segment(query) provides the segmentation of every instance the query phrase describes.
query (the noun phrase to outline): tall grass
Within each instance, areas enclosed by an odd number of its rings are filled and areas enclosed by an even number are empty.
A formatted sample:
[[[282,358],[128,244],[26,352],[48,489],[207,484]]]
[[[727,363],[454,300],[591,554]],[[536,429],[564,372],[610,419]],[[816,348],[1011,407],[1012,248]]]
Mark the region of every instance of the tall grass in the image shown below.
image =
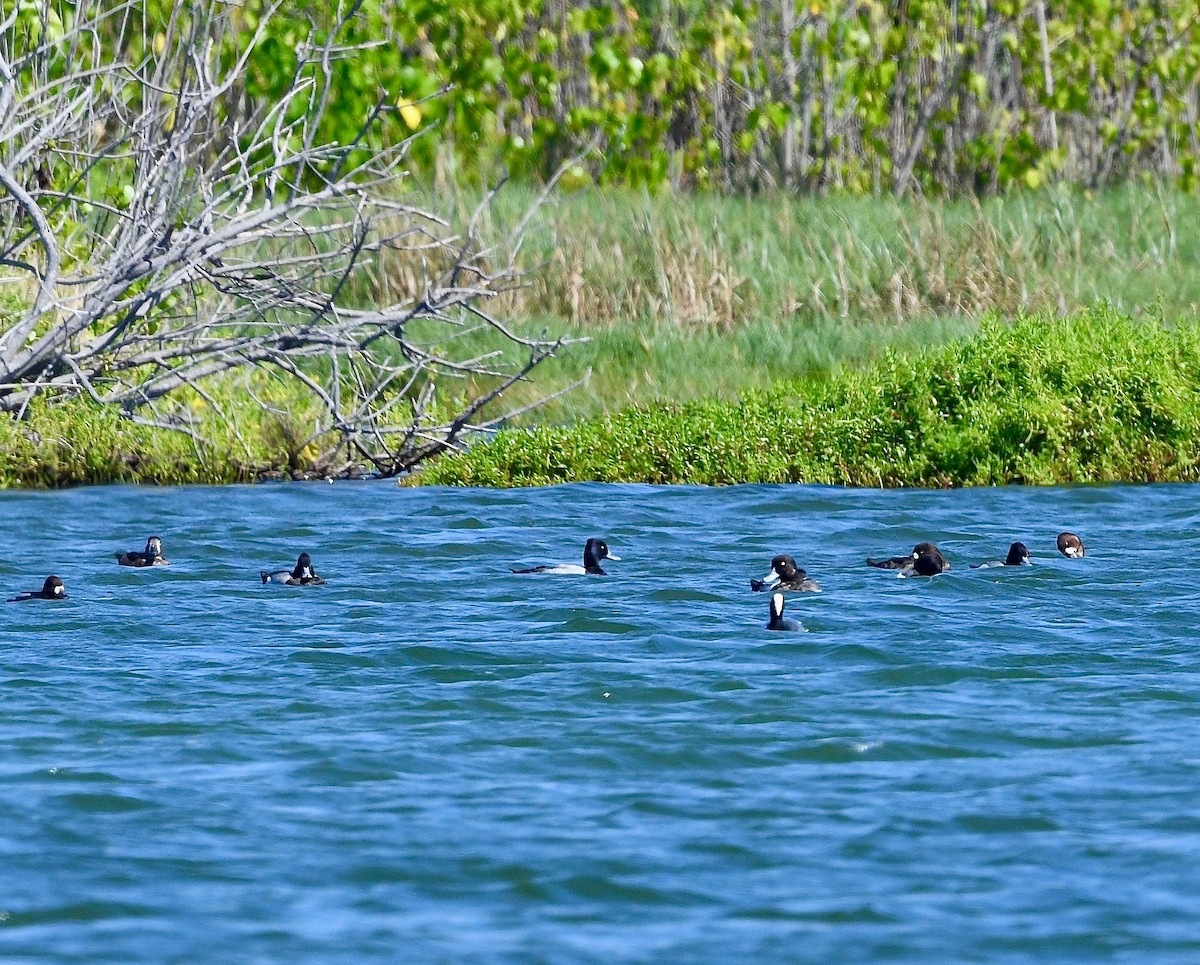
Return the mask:
[[[667,322],[675,326],[731,329],[752,320],[807,323],[824,320],[904,322],[936,316],[1071,310],[1101,298],[1130,309],[1161,295],[1171,308],[1195,314],[1200,303],[1200,276],[1179,269],[1193,265],[1200,250],[1200,197],[1157,187],[1128,186],[1096,194],[1054,188],[985,200],[904,201],[848,197],[817,199],[781,195],[749,198],[685,197],[613,191],[566,194],[543,208],[526,240],[527,264],[541,268],[525,288],[510,294],[510,314],[557,317],[590,328],[620,321]],[[520,188],[500,196],[494,218],[511,222],[529,198]]]
[[[1173,319],[1200,317],[1200,197],[1155,186],[1128,186],[1096,194],[1056,188],[991,199],[939,201],[843,198],[661,196],[615,190],[558,195],[530,222],[521,255],[529,273],[523,286],[499,297],[491,308],[527,330],[561,331],[594,339],[538,371],[535,385],[511,397],[523,401],[592,373],[590,383],[525,421],[569,421],[636,402],[725,397],[787,378],[828,372],[840,365],[857,366],[879,357],[885,348],[937,344],[970,332],[984,314],[1071,313],[1102,299],[1131,313],[1152,304]],[[524,214],[534,195],[517,184],[503,189],[479,229],[485,241],[499,243]],[[393,263],[378,284],[415,284],[420,265]],[[477,194],[449,192],[441,202],[468,211],[478,202]]]

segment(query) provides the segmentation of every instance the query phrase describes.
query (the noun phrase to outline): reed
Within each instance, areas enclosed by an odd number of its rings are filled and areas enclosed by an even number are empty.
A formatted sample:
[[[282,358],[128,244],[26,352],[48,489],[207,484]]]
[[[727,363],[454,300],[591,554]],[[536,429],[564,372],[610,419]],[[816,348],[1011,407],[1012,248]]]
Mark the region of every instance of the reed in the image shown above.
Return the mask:
[[[901,323],[935,316],[1068,310],[1105,298],[1126,309],[1162,295],[1172,309],[1195,312],[1200,302],[1200,277],[1185,271],[1200,250],[1200,196],[1165,188],[1129,185],[1097,194],[1061,189],[1017,193],[1003,198],[899,201],[882,198],[728,197],[660,195],[614,190],[561,195],[542,209],[525,239],[526,264],[533,270],[524,286],[504,295],[503,307],[508,316],[557,318],[592,330],[625,321],[728,330],[755,319],[805,325],[817,321]],[[529,193],[518,188],[501,196],[492,217],[499,228],[523,210]]]
[[[1151,304],[1171,319],[1200,317],[1200,275],[1190,269],[1200,257],[1200,197],[1151,185],[1129,185],[1096,194],[1060,189],[1026,192],[985,201],[836,198],[676,196],[615,190],[559,195],[531,222],[524,243],[525,284],[498,297],[491,307],[529,334],[543,330],[591,337],[539,370],[537,390],[560,388],[592,373],[589,382],[523,422],[567,422],[641,402],[734,397],[747,389],[765,389],[774,381],[862,365],[888,349],[940,344],[974,330],[985,314],[1074,313],[1101,299],[1132,314]],[[525,213],[532,192],[516,184],[503,190],[479,230],[487,241],[499,243]],[[474,208],[478,195],[466,190],[450,198],[465,211]],[[519,387],[508,401],[523,400]]]

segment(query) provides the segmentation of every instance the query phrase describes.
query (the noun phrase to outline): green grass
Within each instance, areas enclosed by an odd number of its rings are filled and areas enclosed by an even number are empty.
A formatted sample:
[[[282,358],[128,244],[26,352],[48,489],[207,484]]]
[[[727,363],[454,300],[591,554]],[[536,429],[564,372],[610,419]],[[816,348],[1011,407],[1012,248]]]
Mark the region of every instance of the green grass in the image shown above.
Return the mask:
[[[257,371],[252,377],[254,396],[248,395],[246,379],[234,377],[210,381],[207,394],[216,407],[194,394],[181,396],[192,429],[206,441],[202,443],[187,433],[136,423],[122,416],[118,407],[100,405],[83,398],[57,404],[35,399],[24,419],[0,418],[0,488],[24,487],[53,488],[73,485],[121,482],[163,484],[244,482],[265,476],[300,477],[320,474],[317,446],[304,444],[314,427],[316,414],[308,397],[297,387]]]
[[[711,329],[687,331],[668,324],[654,325],[623,321],[596,332],[581,327],[569,330],[591,341],[567,347],[561,357],[548,361],[529,384],[515,387],[505,398],[509,407],[531,401],[547,391],[585,378],[583,386],[519,418],[517,424],[572,423],[642,401],[695,401],[708,398],[731,400],[751,389],[765,389],[777,381],[804,375],[819,377],[843,366],[854,367],[881,356],[887,348],[909,349],[940,343],[975,330],[974,320],[953,317],[915,320],[903,326],[884,324],[844,325],[827,321],[792,329],[761,319],[728,331]]]
[[[827,373],[878,359],[885,349],[937,345],[975,330],[984,314],[1073,313],[1101,299],[1133,314],[1150,304],[1171,319],[1200,317],[1200,274],[1192,269],[1200,255],[1200,198],[1176,190],[1130,186],[1095,194],[1059,188],[986,200],[908,201],[874,198],[713,197],[589,191],[555,197],[529,225],[522,261],[530,273],[523,287],[497,298],[491,308],[526,332],[545,331],[592,338],[537,370],[534,384],[512,393],[509,401],[523,403],[592,373],[588,384],[522,419],[523,424],[570,422],[637,403],[733,397],[783,379]],[[480,229],[488,240],[502,239],[534,199],[530,190],[509,184]],[[478,199],[470,193],[440,199],[451,207],[469,212]]]
[[[1137,306],[1160,295],[1174,308],[1200,306],[1200,278],[1178,268],[1193,264],[1200,251],[1200,198],[1179,191],[1129,186],[1094,195],[1062,188],[977,201],[971,199],[928,202],[876,198],[720,197],[591,192],[562,196],[545,208],[527,238],[527,263],[546,267],[517,300],[529,313],[561,318],[593,328],[624,320],[727,329],[754,320],[811,322],[821,320],[904,322],[919,317],[1065,308],[1107,298],[1120,307]],[[495,217],[510,222],[529,200],[519,189],[501,199]]]
[[[738,401],[639,406],[572,426],[509,430],[461,454],[433,463],[413,478],[416,483],[501,486],[537,485],[587,480],[662,483],[796,482],[885,486],[931,486],[1112,481],[1192,481],[1200,478],[1200,326],[1194,322],[1168,327],[1155,320],[1138,321],[1108,306],[1099,306],[1072,318],[1026,317],[1012,323],[991,319],[972,338],[914,353],[893,352],[859,372],[779,384],[767,392],[750,392]]]

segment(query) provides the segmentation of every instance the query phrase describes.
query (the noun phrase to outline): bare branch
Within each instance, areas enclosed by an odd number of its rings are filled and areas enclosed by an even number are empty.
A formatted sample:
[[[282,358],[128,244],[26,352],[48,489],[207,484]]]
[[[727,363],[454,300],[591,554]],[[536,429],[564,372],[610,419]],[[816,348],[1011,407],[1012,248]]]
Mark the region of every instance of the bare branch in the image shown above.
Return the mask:
[[[360,14],[361,0],[348,0],[332,13],[331,28],[301,40],[287,88],[258,103],[245,95],[247,65],[269,33],[283,0],[268,5],[247,37],[238,33],[238,7],[216,0],[173,6],[166,23],[151,23],[143,4],[125,0],[111,5],[79,3],[75,20],[56,37],[47,32],[27,51],[16,10],[0,22],[0,281],[24,285],[31,293],[28,309],[0,335],[0,409],[21,414],[37,395],[117,404],[135,420],[183,432],[203,444],[195,419],[169,401],[182,392],[220,409],[207,381],[245,371],[244,392],[265,406],[253,385],[273,372],[307,394],[316,418],[295,436],[301,450],[312,444],[335,472],[338,460],[363,459],[384,473],[402,472],[504,416],[488,416],[504,392],[573,340],[526,337],[485,309],[486,301],[520,283],[517,256],[531,211],[507,238],[485,239],[485,213],[502,184],[489,191],[464,224],[412,201],[406,190],[408,152],[419,132],[397,138],[377,136],[390,111],[383,95],[344,144],[325,136],[334,98],[335,64],[373,45],[346,42],[347,29]],[[438,384],[448,379],[474,392],[453,411],[439,404]],[[398,264],[418,282],[387,283],[388,297],[365,279],[386,276]],[[121,50],[151,50],[142,59],[122,57]]]

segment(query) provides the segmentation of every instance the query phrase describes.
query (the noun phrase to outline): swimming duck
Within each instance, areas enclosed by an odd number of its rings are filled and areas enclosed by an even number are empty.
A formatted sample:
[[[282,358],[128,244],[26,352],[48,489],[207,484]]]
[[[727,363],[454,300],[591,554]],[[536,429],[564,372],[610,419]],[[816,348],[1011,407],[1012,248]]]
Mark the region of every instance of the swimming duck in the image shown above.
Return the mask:
[[[768,590],[820,592],[820,585],[808,576],[805,570],[798,567],[793,557],[789,555],[777,555],[771,561],[771,571],[761,580],[750,580],[751,589],[756,592]]]
[[[148,538],[145,550],[141,552],[136,551],[120,552],[113,553],[120,566],[142,567],[170,565],[162,554],[162,540],[157,536],[152,536]]]
[[[902,570],[901,575],[915,575],[930,576],[939,574],[952,568],[950,564],[934,544],[927,542],[923,542],[916,545],[909,556],[902,556],[881,560],[870,558],[866,560],[867,565],[878,568]]]
[[[770,618],[766,629],[777,631],[799,631],[803,629],[802,625],[796,620],[784,617],[784,594],[780,592],[774,592],[770,600],[769,607]]]
[[[973,564],[971,568],[986,568],[1000,566],[1013,566],[1030,565],[1031,561],[1027,548],[1022,542],[1013,542],[1004,561],[989,561],[979,564]]]
[[[14,598],[10,598],[7,602],[20,602],[37,599],[58,600],[68,598],[63,580],[54,575],[46,577],[41,591],[31,591],[20,594]]]
[[[1057,548],[1061,554],[1069,558],[1081,558],[1086,555],[1085,548],[1081,538],[1075,534],[1070,532],[1061,532],[1057,538]]]
[[[902,569],[898,575],[903,576],[909,575],[928,576],[935,576],[952,568],[938,549],[930,544],[930,549],[915,553],[915,558],[911,569]]]
[[[551,564],[525,568],[512,568],[512,572],[517,574],[544,573],[567,575],[606,575],[605,571],[600,565],[602,560],[620,561],[620,558],[611,554],[605,541],[601,539],[591,538],[586,541],[583,553],[583,565],[571,564]]]
[[[263,584],[276,583],[295,586],[310,585],[324,585],[327,581],[315,573],[310,555],[306,552],[299,554],[296,566],[292,570],[260,571],[260,576]]]

